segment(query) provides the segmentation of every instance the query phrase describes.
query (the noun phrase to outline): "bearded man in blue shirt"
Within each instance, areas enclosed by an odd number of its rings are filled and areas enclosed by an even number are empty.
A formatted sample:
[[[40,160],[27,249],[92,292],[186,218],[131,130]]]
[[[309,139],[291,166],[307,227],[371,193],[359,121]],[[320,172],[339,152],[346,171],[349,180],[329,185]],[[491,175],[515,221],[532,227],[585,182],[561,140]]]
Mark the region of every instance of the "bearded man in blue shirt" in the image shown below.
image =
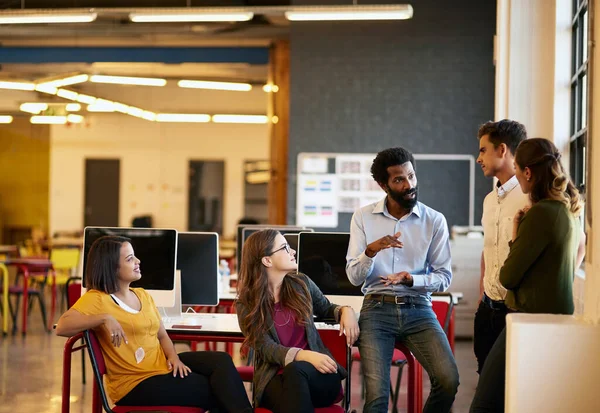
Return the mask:
[[[360,314],[360,338],[359,347],[366,389],[364,413],[384,413],[388,411],[391,360],[396,342],[401,342],[410,350],[429,375],[431,383],[431,391],[424,408],[425,413],[442,413],[450,411],[459,383],[458,369],[447,338],[432,309],[431,293],[445,291],[452,280],[449,234],[445,216],[419,202],[414,156],[403,148],[391,148],[379,152],[373,162],[371,172],[374,179],[387,194],[382,200],[359,209],[353,214],[346,269],[350,282],[354,285],[361,285],[365,297]]]

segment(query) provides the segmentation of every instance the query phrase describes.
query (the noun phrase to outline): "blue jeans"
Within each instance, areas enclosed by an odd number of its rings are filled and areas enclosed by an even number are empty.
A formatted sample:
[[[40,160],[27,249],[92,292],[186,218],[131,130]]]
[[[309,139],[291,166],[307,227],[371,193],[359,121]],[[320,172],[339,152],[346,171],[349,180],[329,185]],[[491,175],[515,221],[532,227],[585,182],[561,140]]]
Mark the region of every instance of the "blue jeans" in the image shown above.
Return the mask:
[[[428,373],[431,383],[431,391],[423,410],[426,413],[440,413],[449,412],[455,398],[459,383],[458,369],[447,338],[431,307],[424,305],[402,305],[365,299],[360,315],[359,324],[361,329],[359,344],[366,390],[364,413],[384,413],[388,412],[390,381],[390,369],[395,343],[400,342],[406,346]]]

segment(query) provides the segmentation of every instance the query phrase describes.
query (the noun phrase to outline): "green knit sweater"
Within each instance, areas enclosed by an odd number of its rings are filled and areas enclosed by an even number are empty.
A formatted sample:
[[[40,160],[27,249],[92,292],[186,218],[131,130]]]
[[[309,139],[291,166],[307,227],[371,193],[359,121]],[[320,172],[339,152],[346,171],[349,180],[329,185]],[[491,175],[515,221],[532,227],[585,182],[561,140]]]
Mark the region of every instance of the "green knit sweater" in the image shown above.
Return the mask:
[[[562,202],[551,200],[542,200],[533,205],[521,220],[515,241],[511,244],[509,254],[500,272],[500,282],[508,291],[505,302],[508,307],[519,311],[532,313],[574,314],[573,293],[573,282],[580,232],[577,219]]]

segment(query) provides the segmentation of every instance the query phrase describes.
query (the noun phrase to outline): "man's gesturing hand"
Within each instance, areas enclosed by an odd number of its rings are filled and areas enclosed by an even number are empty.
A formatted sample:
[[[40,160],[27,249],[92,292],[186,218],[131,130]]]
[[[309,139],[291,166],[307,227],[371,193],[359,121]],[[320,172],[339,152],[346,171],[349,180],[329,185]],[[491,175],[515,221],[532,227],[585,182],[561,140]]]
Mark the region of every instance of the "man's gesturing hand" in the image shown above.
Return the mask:
[[[375,241],[368,245],[364,253],[371,258],[372,258],[380,251],[384,249],[391,248],[403,248],[403,243],[399,239],[401,232],[398,232],[393,235],[388,235],[381,238]]]
[[[413,279],[412,275],[405,271],[400,272],[386,276],[379,277],[383,280],[385,286],[401,284],[409,287],[413,287]]]

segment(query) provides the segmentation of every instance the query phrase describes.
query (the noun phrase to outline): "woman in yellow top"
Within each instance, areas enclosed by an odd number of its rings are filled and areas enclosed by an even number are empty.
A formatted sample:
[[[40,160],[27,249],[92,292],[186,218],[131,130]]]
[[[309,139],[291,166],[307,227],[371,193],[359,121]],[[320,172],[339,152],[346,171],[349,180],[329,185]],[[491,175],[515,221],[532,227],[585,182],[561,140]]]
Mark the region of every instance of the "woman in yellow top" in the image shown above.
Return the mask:
[[[101,345],[107,368],[107,390],[109,397],[119,405],[158,406],[173,405],[197,407],[235,413],[251,413],[252,409],[241,380],[229,355],[223,352],[186,352],[178,355],[163,325],[157,309],[150,295],[142,288],[130,288],[131,283],[141,278],[140,261],[136,256],[128,238],[114,236],[104,236],[95,241],[89,252],[86,270],[86,286],[89,290],[58,320],[57,335],[69,337],[87,329],[94,329]]]

